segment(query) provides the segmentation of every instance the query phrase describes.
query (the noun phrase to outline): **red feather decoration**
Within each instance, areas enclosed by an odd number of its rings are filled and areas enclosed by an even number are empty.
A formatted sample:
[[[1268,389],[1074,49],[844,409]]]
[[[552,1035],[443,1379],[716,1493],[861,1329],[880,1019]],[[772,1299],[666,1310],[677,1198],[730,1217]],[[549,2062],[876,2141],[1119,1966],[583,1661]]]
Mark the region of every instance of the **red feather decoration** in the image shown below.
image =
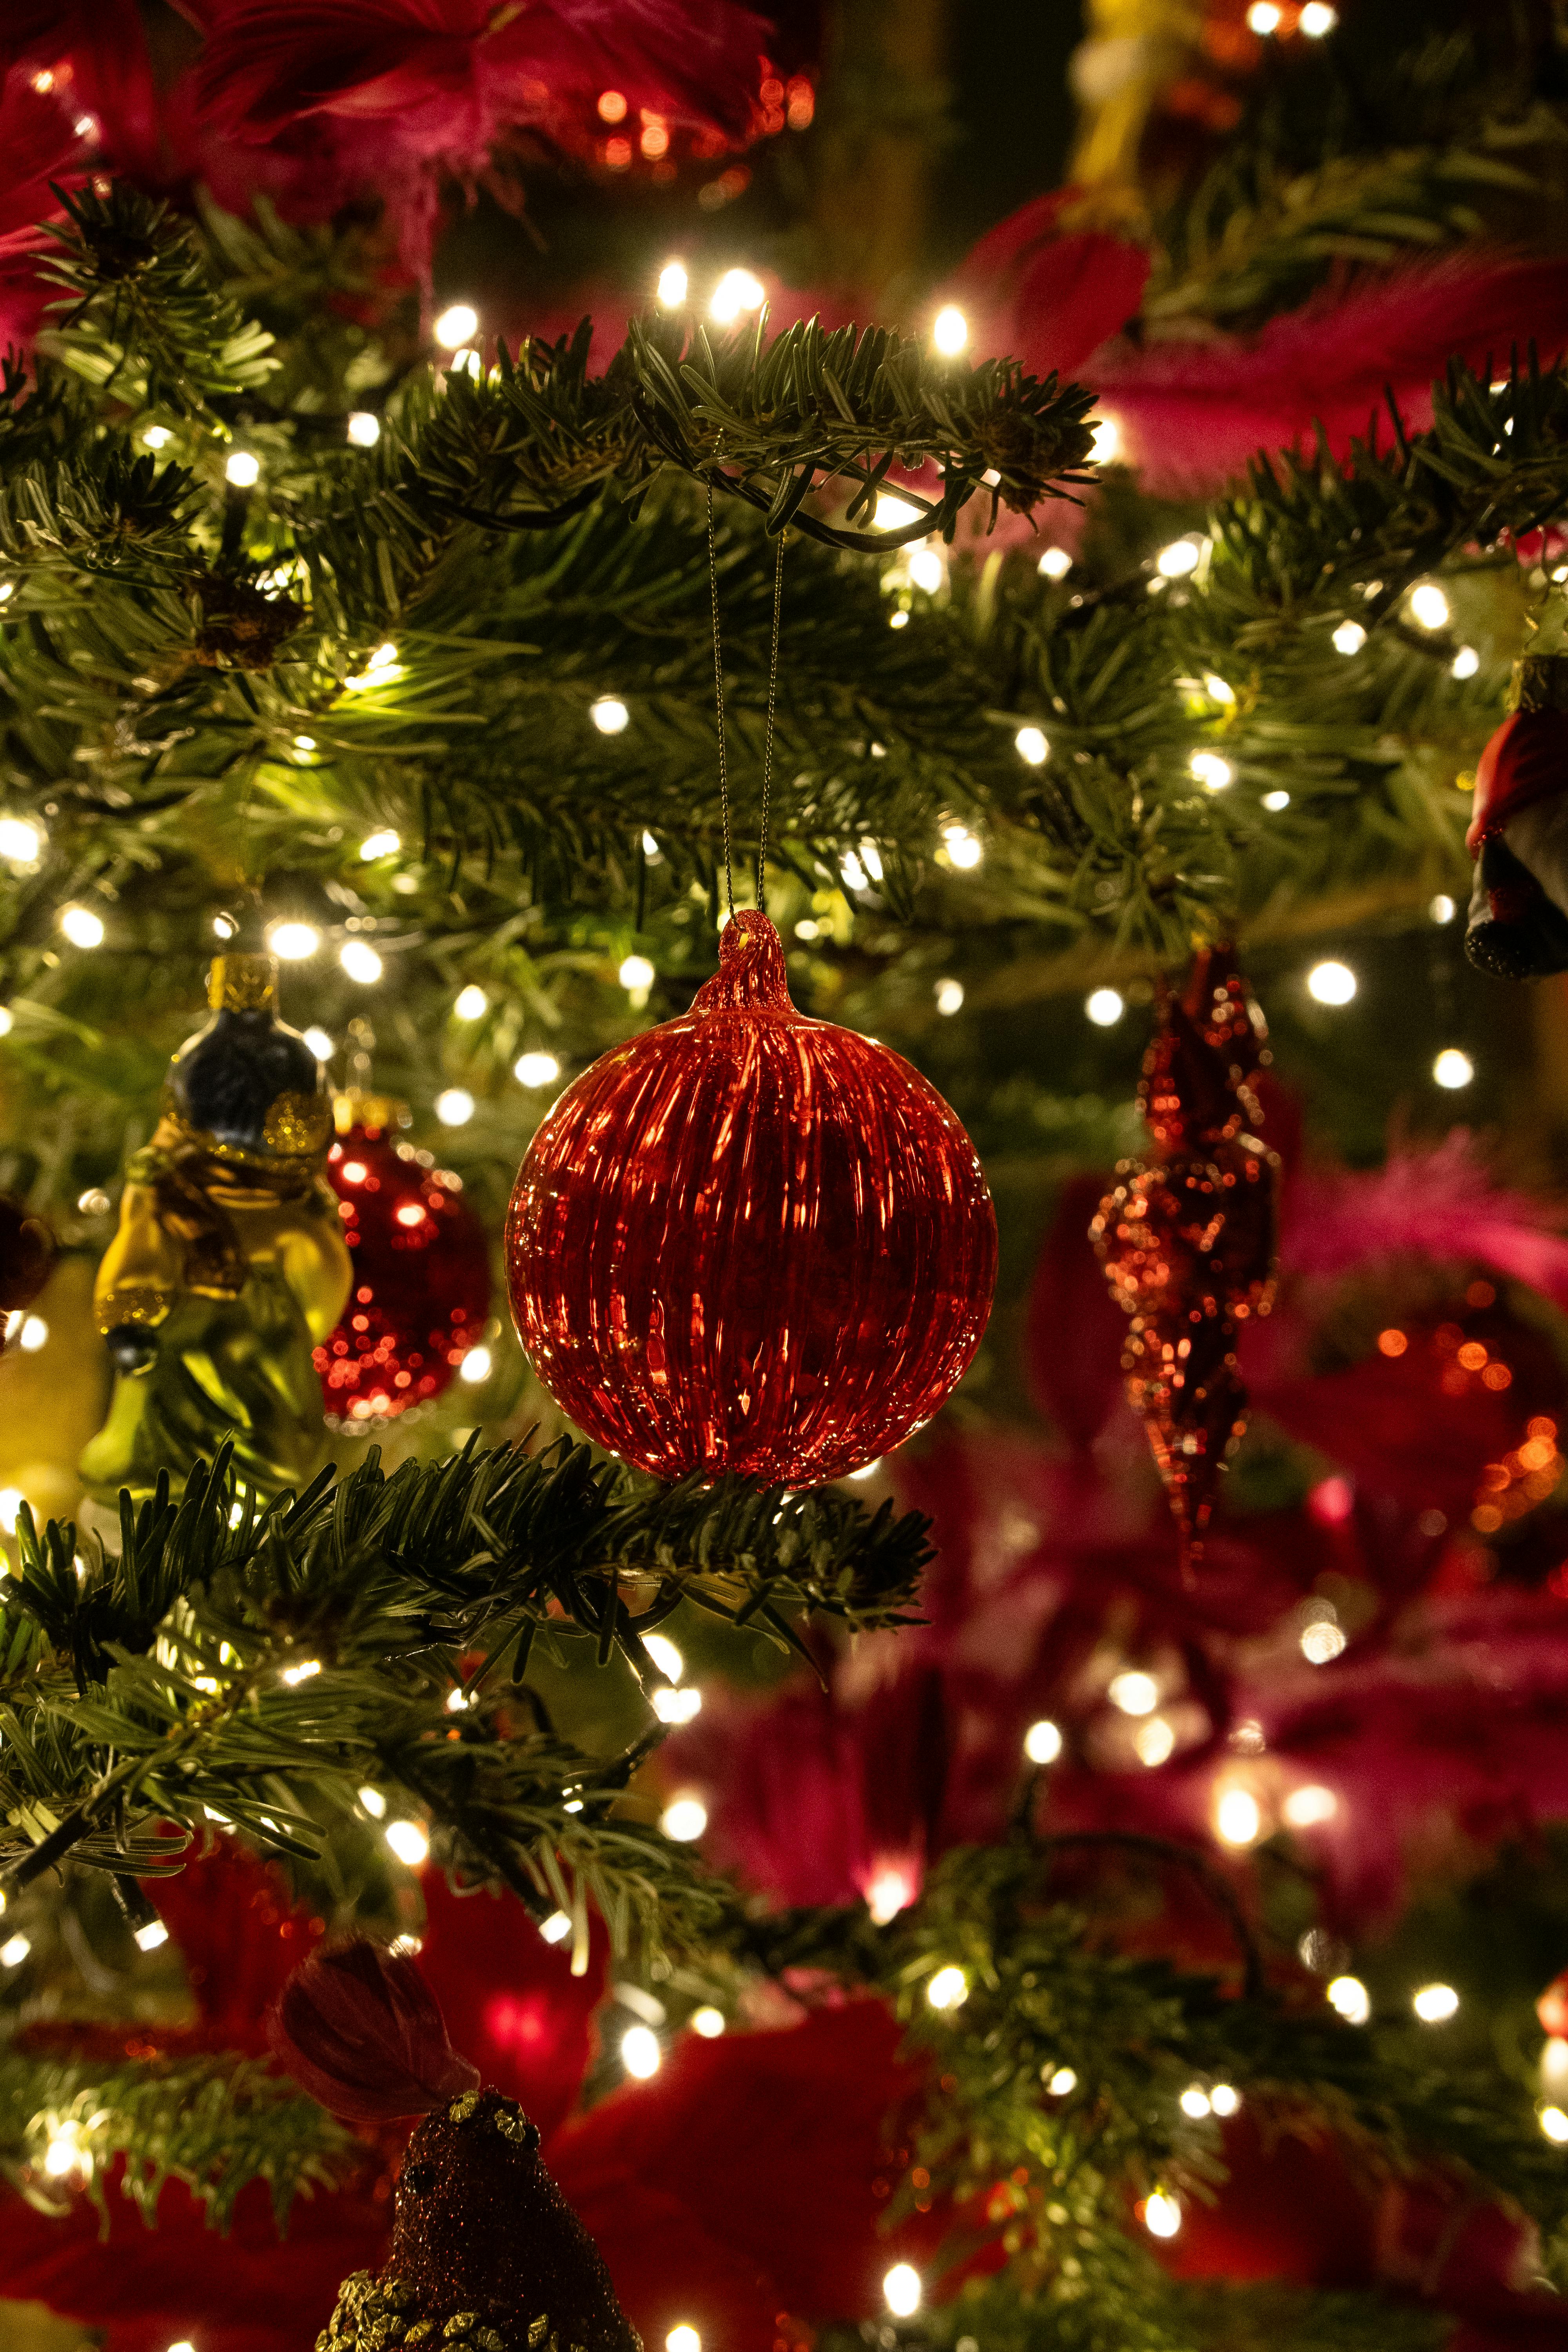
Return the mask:
[[[360,1938],[309,1958],[287,1983],[268,2021],[268,2043],[275,2058],[323,2107],[352,2122],[380,2123],[425,2113],[479,2084],[479,2070],[452,2048],[440,2011],[412,1960]]]

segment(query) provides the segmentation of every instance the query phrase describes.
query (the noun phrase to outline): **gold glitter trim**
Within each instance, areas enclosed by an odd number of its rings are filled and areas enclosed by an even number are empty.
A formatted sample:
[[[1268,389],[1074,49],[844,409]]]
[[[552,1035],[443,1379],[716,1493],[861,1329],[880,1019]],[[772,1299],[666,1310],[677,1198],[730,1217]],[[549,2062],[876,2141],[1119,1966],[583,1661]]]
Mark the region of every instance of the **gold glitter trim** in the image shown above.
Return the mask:
[[[1568,656],[1524,656],[1514,663],[1509,706],[1526,712],[1547,710],[1568,710]]]
[[[331,1106],[326,1095],[287,1091],[277,1097],[268,1109],[263,1129],[264,1142],[269,1151],[286,1158],[319,1154],[326,1149],[331,1134]]]
[[[276,1006],[279,969],[277,959],[269,955],[235,953],[214,957],[208,978],[208,1003],[213,1010],[248,1011],[270,1009]]]

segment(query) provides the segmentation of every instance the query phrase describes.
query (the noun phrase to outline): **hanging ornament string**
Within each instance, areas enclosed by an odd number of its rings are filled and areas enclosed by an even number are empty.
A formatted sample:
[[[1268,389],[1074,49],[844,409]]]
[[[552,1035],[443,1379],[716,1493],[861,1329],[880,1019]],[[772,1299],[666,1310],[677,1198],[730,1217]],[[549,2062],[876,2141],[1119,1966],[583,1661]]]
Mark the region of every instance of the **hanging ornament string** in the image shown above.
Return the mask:
[[[717,567],[713,486],[710,481],[707,499],[707,527],[717,725],[721,828],[727,913],[733,917],[734,908],[722,659]],[[769,836],[773,756],[781,631],[784,534],[781,530],[776,544],[755,895],[758,910],[765,911],[764,872]]]

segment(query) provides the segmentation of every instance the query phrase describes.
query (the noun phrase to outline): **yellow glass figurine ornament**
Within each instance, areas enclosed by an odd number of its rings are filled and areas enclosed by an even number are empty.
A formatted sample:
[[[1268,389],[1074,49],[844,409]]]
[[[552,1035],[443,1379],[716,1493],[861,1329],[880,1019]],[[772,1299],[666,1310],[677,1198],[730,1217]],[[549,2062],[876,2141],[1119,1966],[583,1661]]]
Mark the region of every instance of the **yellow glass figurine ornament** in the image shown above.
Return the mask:
[[[238,1477],[265,1495],[309,1481],[326,1452],[321,1392],[311,1350],[333,1330],[345,1306],[353,1271],[334,1196],[322,1177],[333,1118],[322,1070],[306,1040],[277,1019],[277,961],[268,954],[227,953],[214,960],[208,988],[213,1018],[172,1057],[153,1138],[129,1160],[117,1234],[100,1264],[94,1307],[117,1371],[108,1420],[81,1455],[81,1479],[94,1498],[112,1507],[121,1488],[144,1496],[165,1470],[177,1494],[194,1463],[231,1439]]]

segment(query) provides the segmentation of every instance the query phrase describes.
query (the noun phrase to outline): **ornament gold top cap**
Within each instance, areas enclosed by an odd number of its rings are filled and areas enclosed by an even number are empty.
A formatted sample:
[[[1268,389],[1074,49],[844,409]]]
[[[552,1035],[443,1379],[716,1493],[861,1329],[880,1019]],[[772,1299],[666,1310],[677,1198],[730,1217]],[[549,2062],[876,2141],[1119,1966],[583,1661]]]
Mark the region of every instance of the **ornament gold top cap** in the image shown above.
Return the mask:
[[[278,959],[268,954],[230,952],[214,957],[208,977],[208,1004],[213,1010],[250,1011],[276,1009],[279,970]]]
[[[1509,700],[1510,707],[1525,712],[1546,710],[1568,710],[1568,654],[1527,655],[1515,661]]]

